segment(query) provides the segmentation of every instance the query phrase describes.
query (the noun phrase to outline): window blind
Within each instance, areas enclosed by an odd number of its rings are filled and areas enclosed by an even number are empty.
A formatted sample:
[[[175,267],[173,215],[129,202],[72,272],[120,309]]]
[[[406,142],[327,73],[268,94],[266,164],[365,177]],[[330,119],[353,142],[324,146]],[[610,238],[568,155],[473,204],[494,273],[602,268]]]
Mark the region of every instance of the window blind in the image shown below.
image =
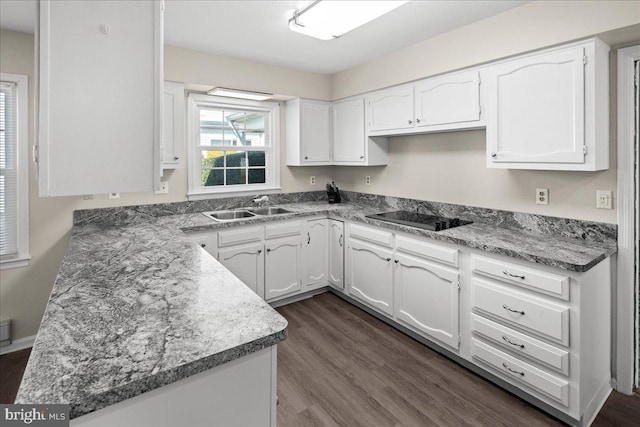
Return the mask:
[[[0,256],[10,258],[17,254],[17,225],[17,189],[17,122],[16,99],[16,84],[9,82],[0,82]]]

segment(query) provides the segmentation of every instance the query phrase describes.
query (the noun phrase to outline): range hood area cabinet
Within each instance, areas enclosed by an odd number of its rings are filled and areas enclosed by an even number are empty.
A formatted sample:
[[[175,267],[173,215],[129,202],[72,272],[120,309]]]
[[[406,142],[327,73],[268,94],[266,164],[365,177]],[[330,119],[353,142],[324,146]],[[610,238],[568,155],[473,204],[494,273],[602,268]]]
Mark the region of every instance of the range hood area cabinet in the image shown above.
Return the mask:
[[[373,92],[366,95],[367,111],[367,132],[369,136],[415,134],[484,127],[484,123],[481,119],[480,90],[480,77],[478,69],[460,71],[422,80],[414,83],[394,87]]]
[[[361,166],[386,165],[388,163],[387,156],[387,139],[383,137],[367,137],[365,133],[365,113],[363,97],[355,97],[333,102],[297,98],[286,103],[286,160],[288,166],[309,166],[328,165]]]
[[[38,171],[40,197],[151,191],[159,187],[161,168],[162,101],[163,97],[163,18],[162,1],[128,2],[93,1],[89,2],[63,2],[39,1],[38,20],[36,27],[37,133],[36,159]]]
[[[609,47],[597,38],[586,41],[519,57],[487,67],[484,71],[486,86],[483,82],[487,106],[487,168],[594,171],[609,169]]]

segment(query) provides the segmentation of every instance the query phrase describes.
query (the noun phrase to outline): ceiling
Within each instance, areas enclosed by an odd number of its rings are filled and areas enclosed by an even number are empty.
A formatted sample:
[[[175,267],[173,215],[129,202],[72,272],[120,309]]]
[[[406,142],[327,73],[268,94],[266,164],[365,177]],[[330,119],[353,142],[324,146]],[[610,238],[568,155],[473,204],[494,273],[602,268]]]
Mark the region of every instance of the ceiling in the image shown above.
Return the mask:
[[[294,10],[308,4],[309,0],[300,1],[246,0],[227,1],[217,0],[165,0],[165,43],[215,54],[241,58],[276,65],[325,74],[332,74],[358,65],[384,54],[486,18],[526,3],[526,1],[497,0],[485,1],[454,0],[440,1],[414,0],[381,17],[334,40],[324,41],[293,32],[288,29],[288,21]],[[0,0],[0,28],[32,33],[35,20],[35,0]]]

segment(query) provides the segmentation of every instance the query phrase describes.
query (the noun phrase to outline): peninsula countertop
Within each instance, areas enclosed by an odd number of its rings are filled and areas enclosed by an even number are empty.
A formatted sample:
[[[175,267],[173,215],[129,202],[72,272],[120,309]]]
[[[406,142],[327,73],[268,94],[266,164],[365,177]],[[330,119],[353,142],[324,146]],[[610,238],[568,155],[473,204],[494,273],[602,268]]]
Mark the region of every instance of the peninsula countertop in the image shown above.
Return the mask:
[[[453,229],[437,232],[370,219],[366,215],[391,210],[360,203],[327,204],[319,201],[277,204],[290,210],[289,214],[254,218],[235,222],[217,222],[199,213],[189,213],[152,216],[127,208],[113,209],[106,214],[89,210],[74,226],[69,246],[56,279],[17,398],[15,403],[70,403],[72,418],[94,411],[276,344],[286,338],[287,321],[255,294],[216,260],[186,236],[184,232],[207,230],[321,215],[378,226],[573,271],[586,271],[616,251],[615,244],[528,233],[478,222]]]

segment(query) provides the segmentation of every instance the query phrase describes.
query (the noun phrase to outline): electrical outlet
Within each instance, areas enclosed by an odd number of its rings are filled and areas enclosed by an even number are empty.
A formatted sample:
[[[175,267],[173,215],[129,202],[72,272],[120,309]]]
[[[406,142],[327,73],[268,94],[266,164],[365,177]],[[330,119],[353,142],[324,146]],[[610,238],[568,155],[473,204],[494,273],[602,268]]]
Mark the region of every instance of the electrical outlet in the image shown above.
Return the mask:
[[[596,192],[597,199],[596,202],[596,208],[601,209],[613,209],[612,191],[598,190]]]
[[[310,182],[309,180],[310,185],[314,185],[316,184],[316,180],[315,176],[310,176]]]
[[[116,192],[112,192],[114,193],[109,193],[108,199],[120,199],[120,193]]]
[[[371,185],[371,178],[370,176],[366,176],[365,179],[365,184],[367,185]]]
[[[536,191],[536,204],[547,205],[549,204],[549,190],[544,188],[537,188]]]
[[[155,191],[154,192],[155,195],[159,195],[168,194],[169,190],[168,189],[168,182],[166,181],[161,181],[159,190]]]

